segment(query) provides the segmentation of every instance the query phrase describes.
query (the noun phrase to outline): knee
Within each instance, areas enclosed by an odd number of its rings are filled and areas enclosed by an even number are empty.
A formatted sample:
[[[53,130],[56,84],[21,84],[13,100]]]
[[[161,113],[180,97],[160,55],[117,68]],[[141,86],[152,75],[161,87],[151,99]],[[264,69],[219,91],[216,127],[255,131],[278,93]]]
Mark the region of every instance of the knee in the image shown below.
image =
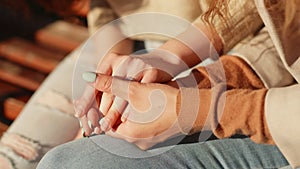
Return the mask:
[[[79,166],[85,158],[89,157],[89,155],[93,150],[94,146],[90,144],[90,139],[80,139],[78,140],[66,143],[62,145],[60,145],[52,149],[43,157],[38,165],[37,169],[56,169],[75,168],[83,168]]]
[[[59,146],[54,148],[47,153],[45,155],[38,164],[37,169],[54,169],[65,168],[62,166],[67,163],[65,159],[66,155],[63,153],[67,151],[65,151],[64,146]]]

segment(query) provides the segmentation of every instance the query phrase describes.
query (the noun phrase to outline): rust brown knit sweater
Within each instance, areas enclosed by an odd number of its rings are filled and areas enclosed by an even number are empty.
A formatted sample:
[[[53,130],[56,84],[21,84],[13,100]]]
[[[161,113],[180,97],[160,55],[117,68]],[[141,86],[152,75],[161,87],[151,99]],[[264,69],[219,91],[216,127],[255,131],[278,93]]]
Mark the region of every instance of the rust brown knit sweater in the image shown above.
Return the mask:
[[[226,77],[226,83],[215,81],[210,82],[208,74],[205,67],[200,67],[193,71],[194,74],[198,82],[199,99],[191,100],[189,92],[183,92],[191,89],[184,88],[183,87],[178,97],[178,112],[182,111],[179,115],[179,123],[184,133],[191,134],[200,131],[204,126],[206,120],[209,119],[208,126],[206,125],[205,127],[212,130],[217,137],[222,138],[229,137],[235,134],[243,134],[250,137],[254,141],[258,143],[263,143],[274,144],[267,125],[264,113],[264,104],[267,91],[262,82],[252,69],[240,58],[233,56],[222,56],[220,60],[224,69]],[[194,119],[187,117],[194,117],[189,110],[191,105],[196,104],[194,100],[200,102],[197,114]],[[214,72],[214,63],[210,67],[210,72]],[[190,92],[196,92],[194,90]]]

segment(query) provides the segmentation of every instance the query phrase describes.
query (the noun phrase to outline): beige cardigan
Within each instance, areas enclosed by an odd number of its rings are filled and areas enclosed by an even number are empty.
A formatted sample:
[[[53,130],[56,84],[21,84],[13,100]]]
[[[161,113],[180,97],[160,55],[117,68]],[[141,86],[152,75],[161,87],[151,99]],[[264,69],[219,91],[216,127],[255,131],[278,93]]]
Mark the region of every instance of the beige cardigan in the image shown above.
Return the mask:
[[[281,34],[279,25],[274,18],[278,18],[282,13],[269,13],[265,6],[261,0],[255,0],[259,12],[266,26],[277,51],[279,55],[280,59],[274,58],[275,62],[281,62],[284,66],[279,69],[283,72],[287,70],[296,81],[294,85],[292,84],[288,87],[278,86],[282,88],[271,88],[267,94],[266,101],[265,111],[270,131],[274,140],[282,152],[293,167],[300,167],[300,124],[299,126],[300,118],[300,53],[299,49],[300,43],[300,36],[295,36],[289,40],[288,40],[283,43],[283,38],[280,36]],[[298,24],[297,27],[299,28],[299,17],[293,24]],[[276,79],[276,73],[270,79],[272,78]],[[263,67],[263,65],[255,65],[259,66]],[[299,11],[300,6],[297,6]],[[272,69],[270,69],[271,73]]]
[[[238,44],[232,51],[236,53],[246,61],[256,72],[269,90],[265,99],[265,113],[269,129],[276,144],[289,162],[294,167],[300,167],[300,79],[300,36],[293,35],[291,38],[284,40],[281,30],[283,24],[282,20],[284,11],[277,10],[273,12],[266,7],[263,0],[255,0],[253,1],[243,2],[246,7],[241,8],[240,4],[236,4],[243,1],[230,1],[229,9],[233,19],[229,20],[229,29],[233,31],[235,36],[231,38],[225,25],[220,24],[220,19],[215,21],[215,27],[223,42],[225,51],[230,49],[245,37],[255,33],[259,28],[259,24],[261,19],[266,27],[260,31],[258,35],[252,37],[248,37],[245,41]],[[300,28],[299,18],[292,22],[290,28]],[[257,18],[256,10],[261,18]],[[297,5],[298,11],[300,7]]]
[[[199,0],[172,0],[172,2],[163,0],[105,0],[91,0],[91,4],[90,11],[88,14],[88,26],[91,32],[93,32],[105,24],[118,18],[127,15],[145,12],[157,12],[170,14],[184,19],[190,22],[194,21],[202,12],[200,7]],[[143,25],[136,25],[137,29]]]
[[[237,1],[231,0],[229,6],[229,12],[232,17],[228,22],[229,30],[234,33],[229,33],[227,27],[222,23],[220,18],[216,18],[214,22],[215,27],[224,44],[224,52],[231,50],[246,61],[255,71],[269,90],[265,99],[265,111],[270,131],[274,140],[283,154],[293,167],[300,167],[300,65],[300,36],[285,40],[284,44],[280,29],[283,22],[277,18],[282,18],[283,13],[278,11],[273,13],[266,8],[263,0]],[[170,13],[186,19],[190,21],[202,22],[201,18],[196,19],[201,13],[207,9],[208,5],[211,0],[193,0],[189,1],[183,0],[172,0],[172,3],[164,1],[135,0],[137,3],[128,0],[120,1],[107,0],[107,4],[100,6],[95,5],[100,0],[94,0],[94,6],[88,16],[90,27],[96,29],[119,16],[140,12],[159,12]],[[265,27],[257,36],[252,36],[261,29],[264,23]],[[246,41],[241,41],[246,38]]]

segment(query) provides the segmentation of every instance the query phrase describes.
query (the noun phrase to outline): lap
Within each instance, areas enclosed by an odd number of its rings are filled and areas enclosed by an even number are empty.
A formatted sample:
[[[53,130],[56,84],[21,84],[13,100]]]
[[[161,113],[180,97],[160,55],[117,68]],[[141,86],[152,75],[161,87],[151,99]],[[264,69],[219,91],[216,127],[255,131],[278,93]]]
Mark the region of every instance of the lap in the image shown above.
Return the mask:
[[[172,168],[257,168],[279,168],[288,165],[288,163],[277,148],[276,146],[255,144],[250,139],[228,139],[208,141],[203,143],[198,143],[182,144],[173,146],[169,146],[157,148],[147,151],[140,150],[133,145],[122,140],[112,138],[105,135],[100,135],[89,138],[85,138],[68,143],[57,147],[52,150],[43,158],[38,167],[43,169],[78,168],[82,169],[87,168]]]

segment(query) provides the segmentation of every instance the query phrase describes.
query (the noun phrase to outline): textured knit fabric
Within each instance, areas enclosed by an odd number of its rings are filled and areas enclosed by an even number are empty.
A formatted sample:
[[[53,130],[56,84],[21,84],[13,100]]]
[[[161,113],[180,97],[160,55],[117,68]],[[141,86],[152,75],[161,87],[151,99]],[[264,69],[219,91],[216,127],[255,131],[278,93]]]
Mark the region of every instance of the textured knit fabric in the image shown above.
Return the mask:
[[[263,24],[263,23],[258,13],[255,5],[253,0],[249,0],[245,1],[229,1],[228,8],[228,14],[229,18],[224,23],[224,19],[222,17],[217,15],[213,21],[213,26],[218,34],[222,41],[223,47],[223,52],[226,53],[236,45],[240,41],[244,38],[253,33],[257,31]],[[207,11],[209,7],[213,0],[199,0],[199,3],[203,11]],[[205,24],[201,17],[200,17],[193,22],[200,23]]]
[[[267,90],[261,81],[247,64],[243,60],[233,56],[225,56],[220,59],[224,69],[226,77],[226,83],[217,84],[216,82],[212,82],[214,88],[207,88],[210,80],[205,67],[200,67],[197,69],[198,73],[194,72],[200,80],[199,85],[199,96],[200,100],[198,112],[196,116],[191,115],[190,108],[185,109],[185,106],[190,107],[190,105],[197,105],[193,99],[189,98],[189,94],[183,94],[178,97],[180,103],[178,104],[188,112],[181,111],[179,115],[179,121],[184,133],[188,133],[190,134],[201,131],[203,128],[207,119],[209,120],[208,129],[212,129],[216,136],[220,138],[229,137],[235,134],[243,134],[249,136],[254,141],[260,143],[273,143],[273,141],[267,126],[264,114],[264,101]],[[189,93],[184,91],[189,90],[183,88],[180,93]],[[214,64],[210,65],[213,69]],[[188,100],[189,104],[185,104]],[[196,119],[190,118],[192,117],[196,117]]]

